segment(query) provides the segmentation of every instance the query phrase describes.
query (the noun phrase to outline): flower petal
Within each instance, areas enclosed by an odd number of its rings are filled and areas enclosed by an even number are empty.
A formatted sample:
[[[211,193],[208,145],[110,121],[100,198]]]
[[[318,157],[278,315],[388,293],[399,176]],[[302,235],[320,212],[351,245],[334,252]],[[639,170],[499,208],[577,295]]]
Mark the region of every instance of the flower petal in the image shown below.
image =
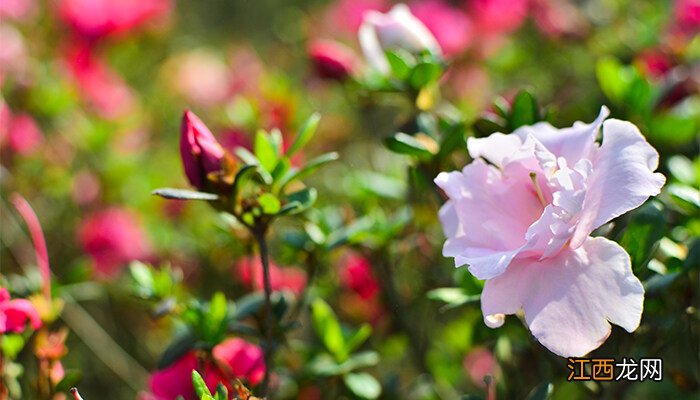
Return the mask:
[[[618,244],[602,237],[587,239],[581,247],[575,250],[567,249],[556,256],[539,262],[534,259],[516,259],[502,275],[486,282],[482,295],[482,309],[486,324],[493,327],[502,314],[514,314],[522,307],[529,328],[538,341],[551,351],[561,356],[582,356],[600,346],[612,331],[608,321],[617,324],[632,333],[638,326],[642,315],[644,290],[642,284],[632,273],[629,256]]]
[[[507,159],[517,152],[523,144],[523,140],[519,137],[514,135],[508,135],[501,133],[494,133],[489,136],[482,138],[476,138],[470,137],[467,141],[467,146],[470,156],[475,159],[481,157],[487,160],[491,163],[503,169]]]
[[[658,166],[658,153],[645,139],[636,126],[626,121],[611,119],[603,124],[604,137],[602,145],[596,150],[592,160],[593,172],[587,184],[588,187],[579,221],[571,243],[572,248],[580,246],[594,229],[630,210],[639,207],[651,196],[658,194],[665,181],[663,174],[653,172]]]
[[[570,165],[575,165],[580,159],[589,158],[595,147],[595,139],[603,121],[609,114],[607,107],[603,106],[596,120],[589,124],[584,123],[579,121],[575,122],[573,126],[561,129],[557,129],[548,123],[542,122],[529,126],[523,126],[512,133],[524,142],[530,134],[547,148],[547,149],[558,157],[564,157]]]
[[[441,173],[435,180],[436,184],[443,189],[450,199],[443,207],[440,214],[447,238],[443,251],[444,256],[455,258],[456,267],[468,264],[470,272],[480,279],[489,279],[502,273],[524,244],[527,228],[542,214],[542,206],[531,189],[532,183],[525,173],[514,177],[506,177],[496,168],[479,159],[465,167],[462,172]]]

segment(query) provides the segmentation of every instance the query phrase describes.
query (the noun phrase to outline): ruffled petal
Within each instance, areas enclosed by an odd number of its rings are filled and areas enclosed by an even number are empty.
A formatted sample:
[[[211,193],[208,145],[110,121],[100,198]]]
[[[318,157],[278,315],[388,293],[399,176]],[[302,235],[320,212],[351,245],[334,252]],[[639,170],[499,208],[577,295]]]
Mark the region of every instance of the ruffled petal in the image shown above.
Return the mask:
[[[641,205],[651,196],[658,194],[665,181],[663,174],[653,172],[658,166],[658,153],[646,140],[635,125],[625,121],[610,119],[603,124],[604,135],[602,145],[596,151],[592,159],[593,171],[587,183],[587,190],[578,224],[570,245],[575,248],[581,245],[592,231],[607,222]]]
[[[545,122],[541,122],[530,126],[524,126],[517,129],[512,134],[520,137],[523,142],[531,135],[546,147],[547,149],[558,157],[564,157],[570,165],[574,165],[581,159],[588,159],[595,148],[595,140],[598,133],[603,122],[609,115],[609,110],[603,105],[596,120],[589,124],[584,123],[579,121],[575,122],[573,126],[561,129],[557,129],[550,124]]]
[[[612,331],[609,322],[616,324],[631,332],[638,328],[643,308],[644,290],[642,284],[632,273],[629,256],[618,244],[602,237],[587,239],[577,250],[567,249],[555,257],[540,261],[533,259],[516,259],[502,275],[486,282],[482,295],[482,309],[487,326],[499,326],[504,314],[513,314],[522,307],[529,328],[538,341],[551,351],[561,356],[582,356],[600,346]]]
[[[506,177],[496,168],[487,164],[482,160],[476,160],[459,172],[441,173],[434,181],[447,194],[450,200],[443,207],[440,213],[447,240],[443,249],[443,254],[448,257],[454,257],[456,267],[468,264],[470,272],[480,279],[489,279],[502,273],[520,249],[525,243],[525,235],[529,226],[541,215],[543,208],[532,189],[532,183],[526,174],[513,177]]]
[[[481,138],[476,138],[470,137],[467,141],[467,146],[469,153],[472,158],[483,158],[502,169],[509,158],[513,156],[523,144],[523,140],[519,137],[514,135],[508,135],[501,133],[495,133],[487,137]]]

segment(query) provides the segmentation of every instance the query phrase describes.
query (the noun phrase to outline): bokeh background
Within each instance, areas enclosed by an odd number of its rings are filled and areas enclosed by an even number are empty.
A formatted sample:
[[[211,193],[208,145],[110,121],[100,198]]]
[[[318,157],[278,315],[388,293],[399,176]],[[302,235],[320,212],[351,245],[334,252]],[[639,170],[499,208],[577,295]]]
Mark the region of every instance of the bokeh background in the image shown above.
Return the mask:
[[[698,211],[700,108],[700,5],[697,1],[581,0],[419,0],[408,4],[440,40],[451,64],[441,83],[442,93],[468,121],[467,135],[480,135],[472,123],[491,112],[495,98],[509,99],[526,88],[550,113],[554,126],[567,126],[577,120],[592,121],[604,103],[615,117],[634,121],[661,155],[661,170],[669,181],[661,197],[626,218],[616,237],[632,255],[635,271],[648,288],[642,325],[633,336],[614,326],[612,336],[593,356],[664,357],[664,381],[640,383],[566,383],[566,362],[538,345],[515,317],[495,331],[483,326],[478,302],[425,297],[433,288],[458,287],[461,295],[479,294],[481,284],[440,255],[443,237],[436,215],[440,203],[435,197],[406,203],[408,160],[385,149],[381,140],[401,127],[408,110],[402,96],[364,97],[354,85],[321,79],[307,51],[315,39],[337,39],[360,54],[356,33],[364,9],[388,10],[392,3],[381,0],[332,1],[0,0],[0,172],[1,213],[0,283],[19,295],[37,292],[40,284],[31,241],[8,200],[10,192],[21,193],[34,206],[46,236],[56,295],[66,303],[60,323],[70,329],[63,366],[82,371],[81,390],[85,399],[132,399],[146,389],[147,378],[179,326],[168,318],[154,319],[144,301],[135,296],[126,266],[133,259],[180,270],[186,290],[207,299],[217,290],[234,300],[252,290],[240,264],[253,245],[248,235],[231,229],[207,204],[166,201],[150,194],[157,187],[188,187],[178,154],[182,110],[190,108],[202,118],[226,147],[249,146],[256,129],[277,127],[289,138],[314,110],[323,116],[307,155],[338,150],[341,159],[308,180],[320,193],[311,219],[330,228],[366,218],[376,230],[368,229],[356,246],[339,246],[323,255],[314,292],[328,301],[343,322],[353,327],[368,321],[375,329],[367,345],[381,354],[380,364],[368,370],[382,382],[384,398],[457,399],[467,395],[486,397],[482,376],[493,375],[499,398],[525,398],[538,384],[553,382],[554,398],[697,398],[699,387],[698,308]],[[410,339],[391,320],[367,265],[387,261],[425,347],[423,367],[409,360]],[[305,279],[304,262],[292,239],[304,224],[291,219],[276,227],[271,237],[272,260],[285,268],[284,282]],[[305,375],[289,384],[283,398],[353,398],[335,380]],[[289,351],[281,363],[291,370],[308,361],[307,351],[317,340],[307,324],[293,336],[305,345]],[[31,399],[32,352],[24,351],[18,359],[26,371],[20,382]],[[448,165],[454,170],[469,162],[465,152],[457,151]],[[392,223],[413,222],[399,234],[391,230]]]

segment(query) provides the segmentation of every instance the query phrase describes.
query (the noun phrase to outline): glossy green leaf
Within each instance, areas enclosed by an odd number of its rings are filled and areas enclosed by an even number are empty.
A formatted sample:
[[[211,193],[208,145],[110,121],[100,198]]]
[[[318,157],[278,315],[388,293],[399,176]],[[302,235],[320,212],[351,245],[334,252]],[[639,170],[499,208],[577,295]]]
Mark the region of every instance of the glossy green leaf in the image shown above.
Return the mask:
[[[348,353],[352,352],[360,346],[370,337],[372,333],[372,329],[371,325],[367,324],[363,324],[360,328],[355,331],[353,335],[348,338],[345,346]]]
[[[193,370],[191,375],[192,377],[192,381],[197,397],[201,399],[206,395],[211,397],[211,393],[205,383],[200,374],[195,370]]]
[[[295,214],[304,211],[313,205],[317,198],[317,191],[313,188],[306,188],[290,194],[286,196],[286,202],[277,215]]]
[[[161,188],[153,191],[152,194],[168,199],[179,200],[196,200],[213,201],[218,199],[220,197],[218,195],[211,193],[202,192],[183,189],[169,188]]]
[[[333,356],[339,361],[343,361],[347,358],[347,354],[345,346],[345,341],[340,324],[335,314],[329,305],[321,299],[317,297],[312,304],[312,315],[313,325],[316,332],[321,339],[324,345]]]
[[[415,63],[415,58],[409,53],[405,51],[397,50],[395,51],[388,51],[386,54],[388,62],[390,66],[392,76],[398,79],[403,80],[408,78]]]
[[[553,392],[553,385],[549,382],[544,382],[535,387],[528,395],[527,400],[548,400],[552,398]]]
[[[163,353],[160,358],[157,365],[158,369],[162,369],[166,368],[174,362],[179,359],[193,348],[197,342],[196,336],[192,332],[188,331],[187,332],[176,337],[173,341]]]
[[[650,201],[632,212],[630,215],[630,221],[620,241],[621,246],[630,254],[633,269],[637,272],[646,265],[651,258],[656,248],[658,242],[663,238],[666,222],[660,202]]]
[[[272,172],[274,169],[278,161],[278,155],[269,135],[260,129],[255,135],[254,146],[254,152],[256,157],[260,162],[261,166],[268,172]]]
[[[430,159],[434,155],[425,146],[414,137],[405,133],[399,132],[390,137],[386,138],[384,142],[387,148],[396,153],[413,156],[422,159]]]
[[[355,395],[363,399],[370,399],[370,400],[378,398],[381,394],[381,384],[371,375],[367,373],[350,373],[345,375],[343,380],[347,388]]]
[[[314,173],[316,171],[322,166],[338,159],[339,157],[337,152],[330,152],[316,157],[305,163],[305,165],[299,169],[290,169],[285,176],[280,180],[279,185],[282,190],[290,183],[296,180],[299,180]]]
[[[280,211],[281,207],[281,203],[279,199],[274,195],[270,193],[262,193],[258,198],[258,202],[262,209],[263,213],[270,215],[276,214]]]
[[[511,112],[508,121],[508,127],[511,132],[522,126],[532,125],[540,120],[539,111],[537,103],[534,97],[528,91],[522,90],[516,96],[513,101],[511,108]]]
[[[299,131],[294,141],[290,146],[286,153],[286,157],[290,158],[299,151],[304,148],[313,136],[318,127],[321,118],[321,114],[315,113],[309,117]]]
[[[438,64],[430,62],[424,62],[415,66],[411,72],[409,80],[412,87],[418,89],[425,87],[434,82],[442,75],[442,67]]]

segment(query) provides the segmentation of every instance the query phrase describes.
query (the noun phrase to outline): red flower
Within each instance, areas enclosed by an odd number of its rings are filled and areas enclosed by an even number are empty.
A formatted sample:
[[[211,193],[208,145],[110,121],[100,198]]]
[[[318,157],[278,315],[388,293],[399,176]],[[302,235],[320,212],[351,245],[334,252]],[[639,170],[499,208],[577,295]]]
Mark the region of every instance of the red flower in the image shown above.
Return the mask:
[[[329,40],[316,40],[310,44],[308,52],[314,68],[319,77],[326,79],[336,80],[341,81],[353,74],[357,67],[357,57],[353,51],[341,43]]]
[[[93,215],[86,219],[79,228],[78,239],[83,249],[91,258],[98,276],[107,278],[115,276],[128,261],[148,258],[151,252],[150,245],[135,216],[131,213],[125,210],[117,208],[112,208]]]
[[[301,293],[306,285],[306,276],[304,272],[294,268],[282,268],[270,262],[270,279],[273,292],[274,291],[288,290],[297,295]],[[249,288],[257,290],[263,290],[264,286],[263,275],[263,269],[261,261],[256,257],[247,257],[238,261],[235,273],[243,284]]]
[[[182,119],[180,145],[181,156],[185,173],[191,185],[199,189],[203,188],[205,183],[206,175],[212,172],[216,172],[222,170],[222,161],[225,155],[225,151],[208,128],[195,114],[186,109]]]
[[[43,325],[37,310],[29,300],[23,299],[17,299],[11,300],[9,292],[6,288],[0,288],[0,334],[4,334],[8,332],[21,333],[28,322],[34,331]]]
[[[116,72],[111,69],[106,63],[95,55],[91,47],[84,45],[68,47],[66,54],[67,63],[71,74],[77,82],[81,90],[81,94],[96,110],[102,117],[114,119],[124,115],[133,109],[135,102],[131,89]]]
[[[192,371],[197,370],[202,376],[210,390],[214,391],[220,381],[232,392],[232,388],[229,382],[234,378],[245,379],[250,385],[255,385],[261,381],[265,372],[263,353],[259,347],[237,338],[233,338],[225,341],[215,347],[212,352],[214,361],[208,360],[199,360],[194,352],[189,352],[171,365],[164,369],[154,372],[149,379],[149,384],[154,400],[175,400],[179,395],[188,400],[197,398],[191,380]]]
[[[62,0],[59,6],[59,15],[74,31],[84,39],[91,40],[117,35],[131,30],[148,21],[168,14],[172,7],[171,0]]]
[[[372,268],[369,260],[361,256],[353,254],[346,258],[341,274],[341,278],[343,285],[349,288],[360,296],[361,298],[366,300],[374,297],[379,293],[380,289],[379,285],[372,272]]]

